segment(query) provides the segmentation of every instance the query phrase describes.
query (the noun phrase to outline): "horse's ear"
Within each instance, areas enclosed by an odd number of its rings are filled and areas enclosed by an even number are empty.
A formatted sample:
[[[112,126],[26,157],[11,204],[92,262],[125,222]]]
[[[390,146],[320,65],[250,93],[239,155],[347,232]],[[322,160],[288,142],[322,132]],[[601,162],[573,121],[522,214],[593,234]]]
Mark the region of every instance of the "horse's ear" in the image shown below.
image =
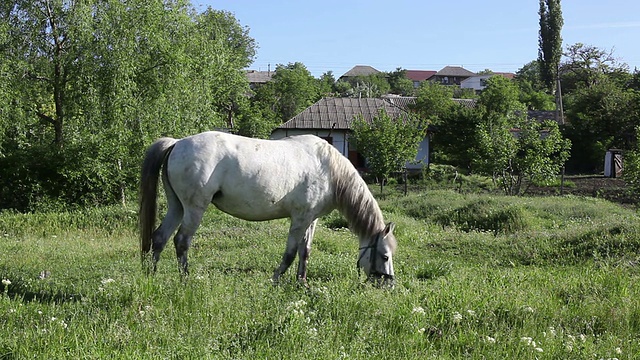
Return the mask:
[[[390,221],[385,227],[383,231],[384,236],[386,236],[391,233],[393,233],[393,231],[395,227],[395,223],[391,222]]]

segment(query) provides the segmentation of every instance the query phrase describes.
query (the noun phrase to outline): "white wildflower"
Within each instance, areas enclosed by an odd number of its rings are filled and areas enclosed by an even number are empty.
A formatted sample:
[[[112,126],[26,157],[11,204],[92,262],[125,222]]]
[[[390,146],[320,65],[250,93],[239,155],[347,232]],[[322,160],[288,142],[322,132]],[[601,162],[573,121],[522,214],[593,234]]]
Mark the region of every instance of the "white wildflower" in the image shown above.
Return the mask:
[[[556,331],[554,327],[549,327],[548,331],[542,333],[546,337],[550,337],[552,338],[556,336]]]
[[[418,333],[421,334],[422,334],[427,330],[424,328],[420,328],[419,330],[418,328]]]
[[[586,342],[586,335],[582,334],[581,335],[580,333],[579,338],[583,343]]]
[[[616,354],[622,354],[622,351],[620,347],[616,347],[615,350],[614,350]]]
[[[565,346],[566,351],[568,352],[572,352],[573,348],[573,345],[571,343],[567,343]]]
[[[474,310],[469,309],[468,311],[467,309],[467,313],[470,315],[468,316],[475,317],[476,313]]]
[[[454,312],[453,316],[452,317],[454,323],[460,323],[462,321],[463,317],[459,312]]]
[[[526,345],[531,345],[533,341],[534,340],[530,337],[521,337],[521,342],[528,344]]]
[[[4,286],[8,286],[11,285],[11,281],[8,279],[4,279],[3,278],[2,283]]]
[[[534,311],[534,309],[530,306],[526,306],[522,308],[523,311],[529,313],[533,313]]]
[[[104,285],[115,282],[115,280],[111,278],[106,278],[108,279],[104,279],[100,282]]]
[[[418,306],[413,308],[412,313],[423,314],[425,314],[425,309],[420,306]]]
[[[492,344],[496,342],[496,339],[492,337],[488,336],[485,337],[485,342],[490,343]]]
[[[539,347],[535,347],[535,348],[534,350],[541,353],[543,352],[543,349]]]

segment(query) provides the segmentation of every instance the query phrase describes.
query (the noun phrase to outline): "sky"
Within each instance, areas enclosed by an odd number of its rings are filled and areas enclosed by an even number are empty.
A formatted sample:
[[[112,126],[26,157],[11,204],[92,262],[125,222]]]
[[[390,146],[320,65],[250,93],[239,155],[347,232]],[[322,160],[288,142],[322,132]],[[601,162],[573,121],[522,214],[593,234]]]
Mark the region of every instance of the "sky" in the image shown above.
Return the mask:
[[[467,0],[397,0],[391,1],[369,0],[191,0],[198,11],[204,11],[207,7],[231,12],[242,26],[249,28],[249,35],[258,43],[257,56],[250,68],[263,71],[275,69],[276,65],[302,62],[315,78],[330,70],[337,79],[355,65],[369,65],[381,71],[393,71],[399,68],[410,70],[439,70],[448,65],[461,66],[475,72],[487,69],[497,72],[515,72],[538,56],[539,0],[491,0],[487,1]],[[563,0],[561,4],[564,22],[562,31],[563,47],[579,43],[594,46],[602,50],[611,51],[618,61],[629,65],[630,70],[640,69],[640,0]]]

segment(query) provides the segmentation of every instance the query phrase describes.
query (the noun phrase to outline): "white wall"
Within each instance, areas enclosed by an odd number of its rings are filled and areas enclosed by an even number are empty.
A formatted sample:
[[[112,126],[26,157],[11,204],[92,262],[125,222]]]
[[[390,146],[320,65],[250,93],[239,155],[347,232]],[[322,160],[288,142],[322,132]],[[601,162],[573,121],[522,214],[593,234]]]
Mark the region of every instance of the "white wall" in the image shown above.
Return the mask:
[[[317,130],[295,129],[275,129],[271,135],[271,139],[279,139],[290,136],[306,134],[310,134],[315,135],[321,137],[329,137],[329,136],[333,138],[333,145],[343,156],[348,157],[348,145],[346,141],[346,132],[343,130]]]

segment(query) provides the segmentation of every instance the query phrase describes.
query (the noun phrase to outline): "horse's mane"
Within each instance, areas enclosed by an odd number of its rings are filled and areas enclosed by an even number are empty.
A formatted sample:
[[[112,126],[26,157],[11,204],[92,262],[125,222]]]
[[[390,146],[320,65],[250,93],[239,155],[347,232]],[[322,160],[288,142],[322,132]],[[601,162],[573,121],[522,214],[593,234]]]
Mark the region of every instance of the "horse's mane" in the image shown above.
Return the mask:
[[[347,158],[340,153],[331,145],[327,144],[327,148],[326,155],[329,161],[329,166],[337,208],[346,219],[350,228],[360,239],[367,238],[376,233],[383,230],[384,226],[384,221],[382,213],[377,202],[369,190],[365,182]]]

